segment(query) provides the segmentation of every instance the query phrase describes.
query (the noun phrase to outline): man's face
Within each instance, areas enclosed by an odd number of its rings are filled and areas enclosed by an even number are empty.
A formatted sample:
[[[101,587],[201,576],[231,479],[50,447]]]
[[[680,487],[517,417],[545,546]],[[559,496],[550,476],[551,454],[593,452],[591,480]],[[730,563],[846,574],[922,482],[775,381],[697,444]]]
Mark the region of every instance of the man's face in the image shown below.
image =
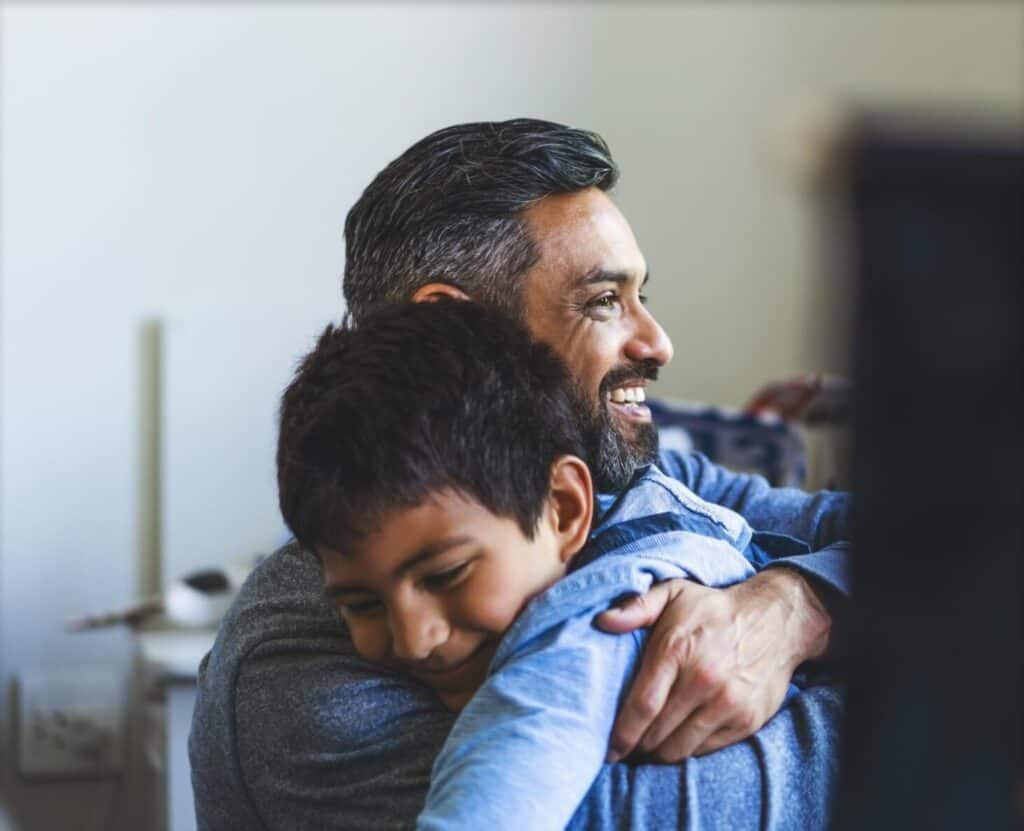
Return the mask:
[[[540,261],[524,276],[524,321],[534,336],[554,348],[573,372],[594,408],[591,414],[599,425],[591,460],[597,489],[606,492],[623,489],[637,466],[655,459],[658,440],[648,407],[643,403],[645,387],[672,358],[672,345],[667,335],[646,308],[642,290],[647,278],[646,264],[626,219],[607,195],[595,187],[576,193],[546,197],[523,214],[541,253]]]
[[[413,676],[434,689],[448,709],[460,710],[482,682],[501,637],[529,601],[564,575],[566,567],[551,523],[542,519],[532,540],[527,539],[515,520],[496,516],[476,502],[445,491],[415,508],[397,509],[385,516],[378,529],[346,554],[320,548],[327,595],[343,617],[360,656]]]

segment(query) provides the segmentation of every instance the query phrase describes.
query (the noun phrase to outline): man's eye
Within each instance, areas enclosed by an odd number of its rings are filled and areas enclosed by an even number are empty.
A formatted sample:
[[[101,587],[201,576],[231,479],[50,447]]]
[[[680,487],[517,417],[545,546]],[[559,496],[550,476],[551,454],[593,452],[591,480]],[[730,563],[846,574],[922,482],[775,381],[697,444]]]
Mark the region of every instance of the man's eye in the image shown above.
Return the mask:
[[[428,575],[422,578],[422,582],[425,587],[432,590],[442,589],[454,586],[467,572],[470,565],[470,561],[466,561],[446,570]]]
[[[586,306],[587,312],[600,316],[604,315],[611,311],[614,311],[621,301],[618,295],[613,292],[608,292],[590,300]]]

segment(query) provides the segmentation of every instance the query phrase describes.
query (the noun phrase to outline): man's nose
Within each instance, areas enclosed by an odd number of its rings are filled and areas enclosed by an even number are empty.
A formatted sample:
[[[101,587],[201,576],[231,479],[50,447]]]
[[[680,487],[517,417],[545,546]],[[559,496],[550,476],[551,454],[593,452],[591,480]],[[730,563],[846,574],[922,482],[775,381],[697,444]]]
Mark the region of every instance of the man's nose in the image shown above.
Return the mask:
[[[436,648],[445,643],[449,637],[450,629],[447,621],[436,605],[428,597],[407,601],[392,608],[390,626],[392,634],[392,652],[399,660],[413,662],[426,660]]]
[[[625,356],[633,361],[652,361],[659,366],[663,366],[669,363],[673,356],[673,349],[671,341],[666,333],[646,307],[640,306],[635,319],[635,326],[631,336],[625,346]]]

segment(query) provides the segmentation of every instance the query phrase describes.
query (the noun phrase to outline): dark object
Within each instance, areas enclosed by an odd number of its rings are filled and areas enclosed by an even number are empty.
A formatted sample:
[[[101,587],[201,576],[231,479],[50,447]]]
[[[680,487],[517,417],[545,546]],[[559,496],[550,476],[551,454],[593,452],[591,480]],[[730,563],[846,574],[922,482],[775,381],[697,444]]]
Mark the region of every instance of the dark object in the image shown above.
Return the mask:
[[[855,360],[854,477],[856,495],[854,585],[857,608],[853,629],[845,769],[834,825],[842,829],[1007,829],[1021,825],[1020,807],[1013,804],[1021,781],[1021,467],[1020,341],[1024,188],[1024,152],[1019,134],[946,131],[866,121],[853,133],[848,168],[859,299]]]
[[[85,615],[68,620],[65,625],[66,632],[75,633],[84,632],[119,625],[125,625],[132,629],[136,629],[150,622],[165,612],[163,597],[155,595],[139,603],[99,613]]]
[[[183,582],[190,587],[205,594],[221,594],[230,590],[231,586],[226,574],[220,570],[206,570],[193,573],[183,578]]]

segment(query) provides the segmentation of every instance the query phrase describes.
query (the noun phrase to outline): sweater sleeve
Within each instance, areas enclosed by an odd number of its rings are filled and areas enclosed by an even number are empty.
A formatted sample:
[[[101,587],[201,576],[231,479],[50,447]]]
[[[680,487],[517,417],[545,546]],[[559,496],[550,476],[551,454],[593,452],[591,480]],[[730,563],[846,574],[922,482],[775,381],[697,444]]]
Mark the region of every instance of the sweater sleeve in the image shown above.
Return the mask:
[[[763,831],[805,831],[828,828],[837,786],[843,699],[838,687],[820,686],[806,689],[793,698],[760,730],[748,739],[705,756],[693,758],[676,765],[604,765],[586,797],[567,826],[568,830],[611,829],[618,831],[644,831],[670,828],[691,831],[733,831],[737,829],[759,829]]]

